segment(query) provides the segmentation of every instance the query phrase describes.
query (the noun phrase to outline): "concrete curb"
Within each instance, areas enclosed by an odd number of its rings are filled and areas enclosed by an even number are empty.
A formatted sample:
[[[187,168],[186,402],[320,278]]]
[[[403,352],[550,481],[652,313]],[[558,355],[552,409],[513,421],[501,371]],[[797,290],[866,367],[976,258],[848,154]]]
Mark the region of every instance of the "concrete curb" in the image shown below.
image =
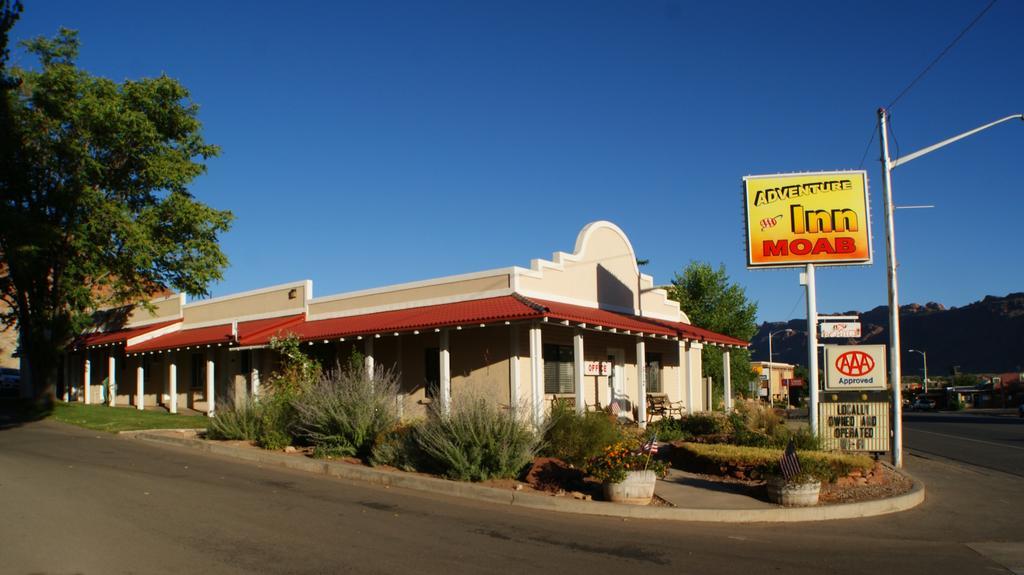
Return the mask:
[[[719,523],[800,522],[869,517],[909,510],[925,500],[925,486],[911,476],[914,484],[910,492],[895,497],[874,501],[800,508],[714,509],[638,506],[579,500],[497,489],[476,484],[452,481],[412,474],[380,470],[346,463],[317,460],[267,451],[237,447],[216,442],[144,431],[122,433],[131,438],[160,444],[185,447],[255,463],[309,472],[339,478],[469,499],[558,512],[627,518]]]

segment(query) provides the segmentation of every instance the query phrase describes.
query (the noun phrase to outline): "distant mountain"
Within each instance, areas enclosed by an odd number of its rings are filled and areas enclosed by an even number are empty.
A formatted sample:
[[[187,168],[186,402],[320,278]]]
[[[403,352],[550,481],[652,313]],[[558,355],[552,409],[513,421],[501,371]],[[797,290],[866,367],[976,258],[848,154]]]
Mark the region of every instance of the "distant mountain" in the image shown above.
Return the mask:
[[[904,375],[921,374],[922,360],[920,354],[907,352],[910,348],[925,351],[928,357],[929,376],[949,374],[954,365],[966,373],[1024,372],[1024,293],[1012,293],[1004,297],[989,296],[963,307],[946,309],[943,305],[935,303],[905,305],[900,308],[902,367]],[[768,338],[770,332],[789,329],[775,334],[772,339],[772,360],[803,365],[807,363],[806,319],[794,319],[787,322],[767,322],[761,325],[751,344],[753,359],[768,360],[769,351]],[[826,340],[818,343],[846,343],[889,344],[888,306],[880,306],[860,314],[862,337],[857,340]],[[830,313],[830,315],[858,315],[856,311]]]

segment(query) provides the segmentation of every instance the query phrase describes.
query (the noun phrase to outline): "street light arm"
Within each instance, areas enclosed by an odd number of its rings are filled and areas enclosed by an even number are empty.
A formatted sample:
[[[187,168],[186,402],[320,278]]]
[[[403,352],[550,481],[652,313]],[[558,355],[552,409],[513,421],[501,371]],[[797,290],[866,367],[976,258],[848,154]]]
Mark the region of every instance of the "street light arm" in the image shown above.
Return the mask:
[[[898,158],[890,162],[890,169],[897,167],[945,146],[1002,123],[1015,119],[1024,120],[1024,114],[1017,114],[1008,116],[987,124],[963,133],[912,153]]]

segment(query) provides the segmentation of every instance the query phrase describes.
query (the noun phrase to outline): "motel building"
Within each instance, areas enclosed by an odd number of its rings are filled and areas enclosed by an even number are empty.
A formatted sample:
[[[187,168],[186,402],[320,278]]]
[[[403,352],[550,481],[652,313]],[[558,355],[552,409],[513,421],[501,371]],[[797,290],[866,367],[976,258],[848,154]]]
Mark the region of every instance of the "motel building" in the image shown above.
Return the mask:
[[[781,402],[790,404],[790,385],[794,380],[795,365],[781,362],[751,361],[751,368],[758,377],[751,385],[757,388],[752,390],[758,398],[765,399],[766,395],[771,397],[773,404]]]
[[[399,409],[403,418],[423,417],[431,403],[446,410],[452,399],[471,389],[504,406],[524,406],[535,423],[542,421],[552,399],[564,399],[580,409],[606,409],[645,423],[650,398],[679,402],[687,412],[702,411],[708,400],[701,379],[701,349],[707,345],[723,347],[725,386],[730,386],[729,349],[747,347],[747,342],[692,326],[683,310],[638,269],[634,250],[623,231],[610,222],[597,221],[582,228],[572,253],[556,252],[550,260],[533,260],[529,268],[510,267],[314,298],[312,282],[308,280],[188,303],[182,293],[152,300],[152,310],[136,307],[119,329],[93,331],[82,336],[66,353],[60,392],[66,401],[165,409],[173,413],[188,409],[214,415],[219,406],[260,392],[260,384],[277,366],[276,352],[268,348],[272,338],[295,334],[306,351],[329,368],[359,351],[370,369],[379,366],[396,369],[401,378]]]

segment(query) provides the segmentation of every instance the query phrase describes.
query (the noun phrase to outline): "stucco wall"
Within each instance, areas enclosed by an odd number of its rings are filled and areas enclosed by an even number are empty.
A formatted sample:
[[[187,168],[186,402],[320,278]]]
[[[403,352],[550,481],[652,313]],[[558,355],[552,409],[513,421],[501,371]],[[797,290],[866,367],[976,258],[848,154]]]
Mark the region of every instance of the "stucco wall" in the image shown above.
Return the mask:
[[[160,298],[150,302],[153,308],[152,311],[142,306],[135,307],[130,314],[125,324],[129,327],[140,323],[147,323],[180,318],[182,311],[183,298],[181,294],[176,294],[171,296]]]
[[[350,295],[334,296],[310,301],[309,311],[310,317],[319,317],[345,314],[354,310],[370,310],[396,308],[412,302],[442,300],[497,290],[507,290],[510,286],[509,274],[497,274],[488,276],[413,287],[397,287],[371,293],[357,293]]]
[[[227,323],[239,318],[250,316],[262,316],[285,315],[290,312],[301,313],[305,306],[307,285],[303,283],[296,283],[236,296],[228,296],[205,301],[192,302],[186,305],[183,310],[185,324],[202,324],[220,321]],[[288,296],[295,289],[294,297]]]
[[[622,231],[608,222],[596,222],[582,229],[573,254],[557,253],[550,264],[543,261],[534,262],[535,270],[518,270],[516,279],[517,289],[528,296],[545,297],[606,309],[635,313],[639,308],[637,296],[638,290],[643,294],[642,308],[645,315],[676,321],[684,319],[676,302],[668,300],[665,290],[655,289],[650,278],[641,276],[631,244]]]

